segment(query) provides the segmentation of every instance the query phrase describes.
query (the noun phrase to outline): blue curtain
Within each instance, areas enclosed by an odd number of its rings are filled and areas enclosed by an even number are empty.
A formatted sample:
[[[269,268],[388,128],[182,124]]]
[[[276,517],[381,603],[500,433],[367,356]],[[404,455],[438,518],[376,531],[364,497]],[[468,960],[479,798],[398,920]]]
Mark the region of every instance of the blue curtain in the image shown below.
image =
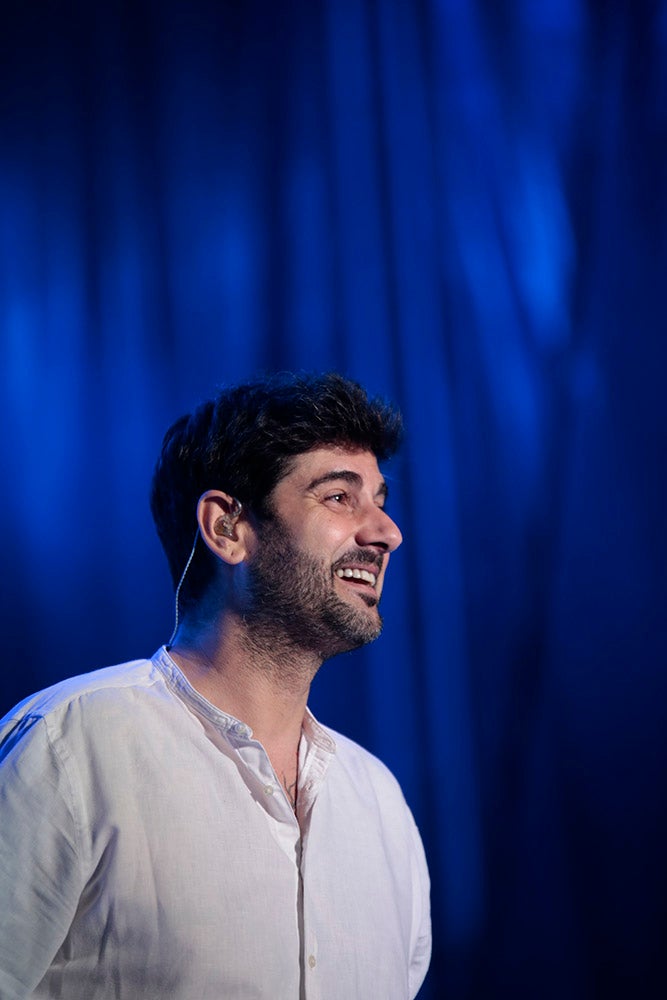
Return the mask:
[[[62,677],[152,652],[172,631],[172,594],[146,503],[151,469],[167,424],[222,385],[275,369],[340,370],[401,405],[409,431],[403,454],[391,464],[392,510],[405,532],[384,599],[385,634],[374,646],[323,666],[312,693],[316,715],[374,750],[396,772],[423,832],[433,878],[434,956],[423,999],[640,997],[667,993],[664,953],[667,927],[667,682],[665,678],[667,572],[664,276],[667,263],[667,4],[663,1],[332,0],[291,2],[9,2],[3,9],[0,75],[0,300],[2,307],[3,559],[1,708]]]

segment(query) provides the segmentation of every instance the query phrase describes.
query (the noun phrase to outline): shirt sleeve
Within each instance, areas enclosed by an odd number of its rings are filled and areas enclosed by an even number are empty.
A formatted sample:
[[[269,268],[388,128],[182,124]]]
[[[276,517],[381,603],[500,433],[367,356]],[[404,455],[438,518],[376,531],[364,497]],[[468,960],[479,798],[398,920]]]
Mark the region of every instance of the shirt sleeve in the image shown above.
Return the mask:
[[[430,880],[422,841],[412,816],[410,816],[414,844],[412,860],[414,893],[413,900],[413,937],[409,973],[410,1000],[416,997],[427,973],[431,958],[432,938],[430,910]]]
[[[76,910],[81,892],[80,833],[77,827],[73,790],[62,752],[58,753],[49,737],[46,721],[41,716],[26,716],[0,732],[0,795],[0,996],[5,1000],[18,1000],[30,994],[41,980],[66,936]]]

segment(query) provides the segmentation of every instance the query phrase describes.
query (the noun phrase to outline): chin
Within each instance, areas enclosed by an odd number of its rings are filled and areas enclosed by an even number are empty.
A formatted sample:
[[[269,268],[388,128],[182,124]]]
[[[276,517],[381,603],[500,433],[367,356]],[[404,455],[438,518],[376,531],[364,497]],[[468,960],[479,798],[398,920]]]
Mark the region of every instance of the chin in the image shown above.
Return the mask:
[[[377,616],[374,620],[368,621],[364,627],[359,629],[354,635],[349,637],[355,642],[353,648],[358,648],[376,640],[381,634],[383,625],[381,617]]]

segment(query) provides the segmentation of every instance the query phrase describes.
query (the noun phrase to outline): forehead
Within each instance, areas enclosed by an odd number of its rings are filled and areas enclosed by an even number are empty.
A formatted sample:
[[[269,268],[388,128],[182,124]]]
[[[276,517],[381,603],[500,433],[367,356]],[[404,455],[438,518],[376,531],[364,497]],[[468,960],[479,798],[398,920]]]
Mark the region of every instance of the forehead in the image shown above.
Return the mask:
[[[318,447],[297,456],[293,459],[286,474],[278,485],[289,484],[298,489],[305,489],[322,477],[328,477],[333,473],[353,473],[359,476],[362,484],[376,489],[385,483],[375,455],[371,451],[357,449],[353,450],[336,445]]]

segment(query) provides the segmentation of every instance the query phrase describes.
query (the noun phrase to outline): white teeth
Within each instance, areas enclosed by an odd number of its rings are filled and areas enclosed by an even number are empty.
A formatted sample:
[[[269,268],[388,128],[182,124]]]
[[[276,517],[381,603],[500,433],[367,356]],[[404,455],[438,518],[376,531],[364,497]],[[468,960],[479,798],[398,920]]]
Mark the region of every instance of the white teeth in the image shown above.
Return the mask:
[[[375,586],[377,578],[375,574],[364,570],[345,568],[343,569],[337,569],[336,574],[339,578],[354,579],[361,579],[373,586]]]

